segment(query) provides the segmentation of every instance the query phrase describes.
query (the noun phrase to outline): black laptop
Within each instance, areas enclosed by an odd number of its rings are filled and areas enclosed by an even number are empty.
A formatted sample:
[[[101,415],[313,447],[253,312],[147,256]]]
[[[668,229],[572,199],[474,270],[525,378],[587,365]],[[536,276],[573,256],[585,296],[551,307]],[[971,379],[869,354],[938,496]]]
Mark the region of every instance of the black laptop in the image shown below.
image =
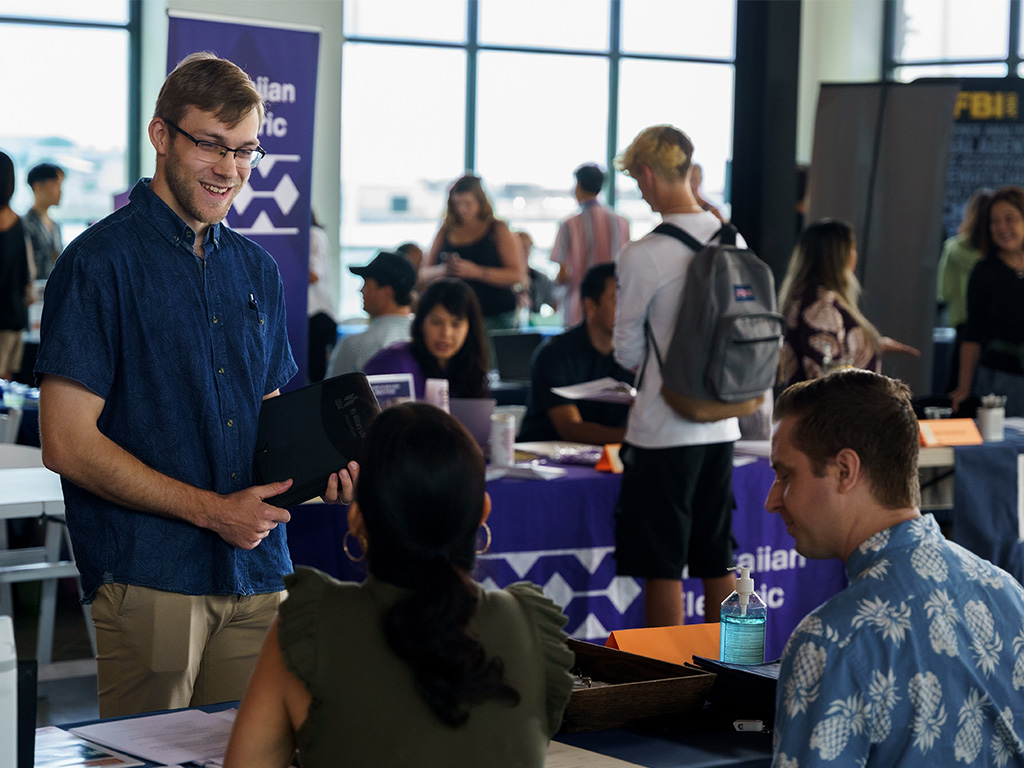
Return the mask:
[[[502,381],[520,384],[529,384],[531,379],[530,363],[535,350],[544,339],[544,335],[539,332],[492,332],[489,337],[493,348],[499,377]]]
[[[363,373],[349,373],[313,384],[263,401],[259,418],[254,468],[257,485],[293,478],[293,485],[285,493],[266,499],[267,503],[284,508],[291,507],[318,496],[326,489],[329,476],[359,457],[363,438],[380,407]]]

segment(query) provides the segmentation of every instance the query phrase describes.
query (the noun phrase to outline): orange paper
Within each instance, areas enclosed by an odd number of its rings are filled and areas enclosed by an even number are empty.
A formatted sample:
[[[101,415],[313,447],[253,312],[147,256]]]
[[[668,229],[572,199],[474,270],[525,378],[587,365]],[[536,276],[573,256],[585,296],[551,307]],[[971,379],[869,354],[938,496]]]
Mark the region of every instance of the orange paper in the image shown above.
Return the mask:
[[[605,645],[626,652],[662,660],[681,665],[691,661],[694,655],[715,659],[719,659],[720,647],[720,623],[704,623],[689,625],[621,630],[612,631]]]
[[[621,474],[623,471],[623,465],[619,456],[621,444],[607,444],[604,447],[601,457],[595,466],[595,470]]]
[[[974,421],[968,418],[954,419],[924,420],[919,421],[919,428],[921,445],[928,447],[943,446],[971,445],[982,444],[983,440]]]

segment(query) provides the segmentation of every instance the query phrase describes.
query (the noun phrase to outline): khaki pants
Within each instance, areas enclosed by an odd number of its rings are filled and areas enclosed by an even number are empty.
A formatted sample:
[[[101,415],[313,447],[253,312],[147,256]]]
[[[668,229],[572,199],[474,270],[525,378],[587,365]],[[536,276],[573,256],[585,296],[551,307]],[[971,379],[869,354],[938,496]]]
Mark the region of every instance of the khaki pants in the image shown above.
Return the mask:
[[[102,718],[238,700],[243,696],[266,634],[285,592],[245,596],[192,596],[121,584],[103,584],[95,595],[91,610],[97,641],[99,713]]]

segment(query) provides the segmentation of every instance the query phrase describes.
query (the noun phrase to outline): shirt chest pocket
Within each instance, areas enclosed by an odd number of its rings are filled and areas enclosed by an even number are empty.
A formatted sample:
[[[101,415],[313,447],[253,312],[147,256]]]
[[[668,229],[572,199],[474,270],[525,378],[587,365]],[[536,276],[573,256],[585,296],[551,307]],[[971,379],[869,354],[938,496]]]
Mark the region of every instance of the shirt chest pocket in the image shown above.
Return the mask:
[[[247,309],[243,314],[241,328],[244,339],[245,355],[249,362],[262,364],[266,360],[267,352],[269,318],[267,314],[259,309]]]

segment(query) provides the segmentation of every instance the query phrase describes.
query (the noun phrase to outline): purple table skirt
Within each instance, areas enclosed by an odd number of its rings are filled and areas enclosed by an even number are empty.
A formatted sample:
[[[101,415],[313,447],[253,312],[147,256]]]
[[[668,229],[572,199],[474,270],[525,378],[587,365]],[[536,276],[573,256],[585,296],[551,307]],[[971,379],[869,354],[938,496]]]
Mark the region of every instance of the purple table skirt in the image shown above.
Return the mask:
[[[491,551],[479,558],[476,578],[489,587],[501,587],[524,579],[542,585],[546,594],[562,606],[569,618],[567,630],[576,637],[603,643],[610,631],[643,626],[642,583],[632,578],[615,576],[614,543],[614,511],[622,476],[596,472],[590,468],[569,466],[564,477],[551,481],[503,479],[487,483],[493,506],[489,522],[492,533]],[[803,616],[846,585],[843,565],[837,561],[808,561],[797,555],[779,517],[764,511],[764,501],[773,476],[766,459],[735,468],[733,482],[737,505],[733,523],[739,565],[751,565],[755,582],[770,608],[767,636],[768,658],[778,657],[792,629]],[[360,580],[366,575],[362,564],[350,564],[340,545],[347,527],[344,509],[310,503],[293,509],[287,535],[294,563],[316,567],[341,579]],[[699,579],[686,579],[683,584],[688,621],[702,621],[702,590]]]

